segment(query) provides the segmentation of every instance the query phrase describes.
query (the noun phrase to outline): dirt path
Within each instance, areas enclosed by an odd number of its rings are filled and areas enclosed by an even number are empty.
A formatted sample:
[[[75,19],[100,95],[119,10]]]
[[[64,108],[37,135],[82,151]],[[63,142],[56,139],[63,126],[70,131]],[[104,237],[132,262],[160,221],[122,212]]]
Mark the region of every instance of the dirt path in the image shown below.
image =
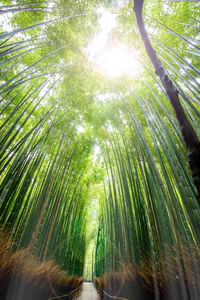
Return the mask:
[[[80,296],[76,299],[78,300],[100,300],[100,298],[92,283],[85,282],[84,284],[83,282],[83,284]]]

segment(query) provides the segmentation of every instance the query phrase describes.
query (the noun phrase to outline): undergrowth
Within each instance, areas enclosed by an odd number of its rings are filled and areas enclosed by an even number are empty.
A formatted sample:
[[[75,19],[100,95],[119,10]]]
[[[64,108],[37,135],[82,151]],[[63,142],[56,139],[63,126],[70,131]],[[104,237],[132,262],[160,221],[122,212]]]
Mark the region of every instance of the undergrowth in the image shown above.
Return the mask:
[[[181,248],[181,253],[170,247],[165,247],[165,249],[159,257],[153,259],[150,257],[142,258],[139,264],[135,265],[133,264],[125,265],[117,272],[113,272],[107,273],[100,277],[95,277],[95,285],[102,299],[107,300],[113,299],[134,300],[152,300],[156,299],[163,300],[176,300],[180,299],[189,300],[195,300],[199,299],[200,291],[200,247],[186,246]]]
[[[13,252],[13,242],[6,233],[1,233],[0,236],[0,300],[32,300],[65,299],[73,299],[79,292],[84,278],[79,278],[71,276],[66,276],[66,273],[59,268],[53,261],[45,261],[41,263],[34,257],[30,255],[28,248]]]

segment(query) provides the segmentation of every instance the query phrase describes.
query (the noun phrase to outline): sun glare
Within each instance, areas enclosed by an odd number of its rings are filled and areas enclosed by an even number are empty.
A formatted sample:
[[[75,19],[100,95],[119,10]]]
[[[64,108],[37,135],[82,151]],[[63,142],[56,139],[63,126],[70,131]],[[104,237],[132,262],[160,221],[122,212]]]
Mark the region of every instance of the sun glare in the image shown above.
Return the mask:
[[[125,74],[133,75],[137,73],[139,66],[137,61],[134,55],[126,46],[122,45],[118,45],[116,46],[111,47],[107,50],[102,52],[96,59],[96,63],[100,70],[104,72],[106,74],[112,77],[118,77]]]
[[[116,15],[108,11],[104,8],[102,8],[98,10],[99,16],[100,14],[99,20],[100,30],[95,36],[93,40],[86,50],[89,58],[94,64],[99,71],[106,75],[110,77],[118,77],[123,75],[127,75],[132,76],[138,73],[139,68],[139,64],[136,58],[137,54],[133,49],[129,49],[126,45],[120,44],[111,45],[110,40],[108,44],[109,34],[116,25]]]

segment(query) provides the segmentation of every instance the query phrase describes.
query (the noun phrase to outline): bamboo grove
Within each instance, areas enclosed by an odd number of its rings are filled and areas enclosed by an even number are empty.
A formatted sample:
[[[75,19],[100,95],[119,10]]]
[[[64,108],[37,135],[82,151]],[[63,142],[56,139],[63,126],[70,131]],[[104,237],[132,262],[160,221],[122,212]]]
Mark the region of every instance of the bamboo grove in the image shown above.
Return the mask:
[[[74,121],[76,117],[71,110],[67,115],[67,105],[62,111],[58,108],[67,98],[70,91],[65,91],[65,95],[51,95],[59,83],[59,78],[56,78],[57,71],[56,55],[64,46],[54,49],[49,52],[50,42],[43,39],[42,35],[34,32],[30,39],[25,36],[17,37],[18,32],[31,30],[31,26],[17,30],[12,33],[1,33],[1,101],[2,107],[1,114],[2,118],[1,131],[1,230],[9,230],[17,245],[17,250],[27,246],[30,252],[38,257],[41,261],[53,259],[70,274],[81,276],[83,272],[85,251],[86,247],[85,234],[86,218],[85,214],[87,201],[84,200],[84,194],[88,193],[83,185],[87,153],[90,146],[90,139],[80,140],[77,147],[75,126]],[[24,4],[24,8],[19,7],[20,12],[27,8],[34,12],[36,4],[30,5]],[[33,25],[32,28],[41,26],[50,22],[56,22],[56,20],[42,22],[45,14],[40,19],[40,24]],[[8,9],[18,9],[18,5],[8,5]],[[37,58],[30,66],[29,64],[30,56]],[[77,159],[80,151],[86,152],[82,157]],[[39,3],[39,8],[45,11],[45,7]],[[48,98],[52,98],[52,103],[48,102]],[[61,20],[69,17],[64,16]],[[46,62],[42,63],[46,58]]]
[[[111,294],[117,297],[119,274],[133,274],[143,263],[151,269],[153,288],[160,293],[161,287],[158,282],[164,280],[164,274],[173,273],[175,277],[184,278],[181,299],[198,299],[198,293],[190,290],[189,277],[200,278],[199,235],[200,214],[197,191],[188,163],[187,152],[176,117],[168,101],[166,93],[150,62],[140,39],[131,1],[120,9],[116,5],[117,1],[19,1],[0,0],[0,14],[3,18],[0,39],[0,95],[1,99],[0,140],[0,229],[2,235],[6,233],[13,238],[12,251],[26,249],[28,257],[36,257],[40,263],[54,261],[69,276],[83,277],[87,251],[92,239],[93,245],[91,272],[98,291],[108,293],[101,297],[108,300]],[[150,39],[166,72],[177,88],[184,111],[196,134],[200,138],[200,93],[199,2],[170,2],[146,0],[144,14]],[[109,80],[94,69],[87,57],[85,49],[98,30],[98,9],[101,5],[117,14],[117,26],[111,34],[111,43],[122,41],[129,45],[133,44],[138,54],[137,59],[141,69],[140,74],[132,78],[126,75]],[[95,216],[98,222],[97,228],[91,229],[91,235],[87,234],[90,223],[88,212],[90,206],[96,207]],[[127,299],[134,299],[133,295],[126,295],[122,288],[118,295]],[[172,257],[176,257],[177,269],[174,274],[169,267],[174,263]],[[95,161],[94,150],[96,145],[101,149]],[[187,257],[190,253],[192,258],[189,264]],[[106,101],[97,100],[103,95]],[[112,274],[113,281],[105,275]],[[195,264],[195,270],[188,271]],[[111,284],[106,286],[105,279]],[[199,291],[199,284],[194,288]]]
[[[167,108],[162,98],[166,98],[166,94],[154,73],[150,65],[142,64],[146,71],[152,78],[151,83],[143,81],[139,92],[133,84],[124,84],[115,91],[123,104],[121,112],[121,123],[118,119],[113,120],[113,127],[108,135],[109,145],[105,144],[104,154],[107,172],[108,184],[106,188],[105,202],[102,209],[97,245],[96,263],[98,276],[110,270],[117,271],[122,264],[137,264],[143,254],[150,255],[155,262],[167,244],[173,247],[180,253],[182,244],[187,244],[199,245],[199,206],[197,202],[197,193],[188,168],[187,157],[187,152],[174,115]],[[199,72],[197,67],[190,64],[184,56],[185,53],[192,53],[191,60],[195,61],[199,51],[198,42],[195,38],[188,38],[177,33],[161,22],[159,27],[169,30],[164,34],[172,34],[173,44],[180,43],[185,49],[181,49],[182,56],[179,55],[178,50],[171,49],[165,44],[153,39],[153,43],[160,56],[161,61],[165,66],[167,73],[173,78],[181,96],[183,106],[188,118],[199,136]],[[183,24],[182,32],[187,31],[187,24]]]

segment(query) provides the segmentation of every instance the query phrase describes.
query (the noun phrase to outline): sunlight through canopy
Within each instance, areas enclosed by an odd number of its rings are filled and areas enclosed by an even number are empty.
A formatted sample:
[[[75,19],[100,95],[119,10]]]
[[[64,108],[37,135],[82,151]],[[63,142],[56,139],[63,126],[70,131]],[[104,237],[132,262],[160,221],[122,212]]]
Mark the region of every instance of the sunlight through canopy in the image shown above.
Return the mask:
[[[114,14],[104,8],[98,9],[99,17],[99,22],[100,30],[95,36],[92,42],[88,46],[86,50],[89,60],[93,63],[95,68],[101,72],[104,75],[108,77],[119,77],[123,75],[133,76],[138,74],[140,66],[137,60],[137,52],[126,45],[119,43],[114,42],[116,41],[111,41],[109,36],[112,31],[116,26],[116,14]]]

